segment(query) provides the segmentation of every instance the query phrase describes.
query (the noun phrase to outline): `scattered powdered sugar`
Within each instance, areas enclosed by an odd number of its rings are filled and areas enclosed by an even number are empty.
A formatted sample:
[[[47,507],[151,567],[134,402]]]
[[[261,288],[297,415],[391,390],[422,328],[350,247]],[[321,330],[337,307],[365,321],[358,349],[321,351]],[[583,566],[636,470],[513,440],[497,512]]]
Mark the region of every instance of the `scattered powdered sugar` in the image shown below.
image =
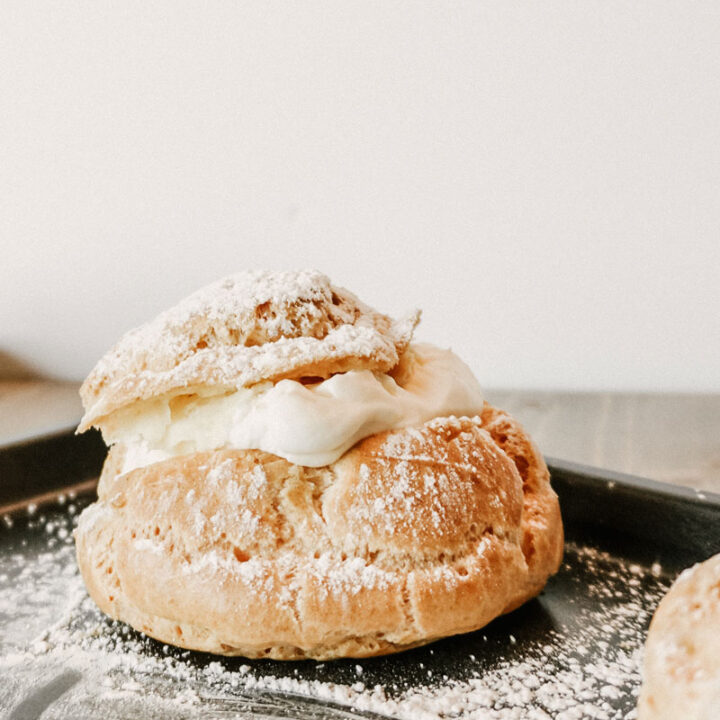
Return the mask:
[[[12,527],[0,528],[0,676],[0,710],[20,716],[29,702],[42,703],[45,718],[100,716],[112,720],[142,716],[182,719],[201,716],[219,718],[246,717],[255,712],[265,717],[350,718],[375,714],[410,720],[461,718],[480,720],[574,720],[582,718],[613,720],[632,717],[639,684],[640,653],[649,619],[669,583],[661,568],[630,564],[593,548],[569,545],[562,570],[551,580],[541,598],[496,621],[479,632],[453,638],[395,656],[363,660],[288,663],[221,658],[162,645],[102,615],[86,595],[75,564],[71,535],[77,508],[75,504],[15,517]],[[349,563],[344,571],[352,575],[367,570]],[[343,585],[342,568],[337,569],[337,583]],[[379,576],[367,581],[382,582]]]

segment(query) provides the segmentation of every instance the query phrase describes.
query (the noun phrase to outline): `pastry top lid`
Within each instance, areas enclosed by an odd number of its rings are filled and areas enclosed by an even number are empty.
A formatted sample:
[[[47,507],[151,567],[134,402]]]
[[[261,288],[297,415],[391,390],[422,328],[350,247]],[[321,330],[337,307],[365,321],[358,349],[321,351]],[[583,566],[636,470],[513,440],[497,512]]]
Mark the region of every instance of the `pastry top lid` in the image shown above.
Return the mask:
[[[347,290],[332,285],[326,276],[316,271],[281,272],[249,271],[232,275],[204,287],[149,322],[129,332],[98,362],[79,390],[86,411],[78,431],[100,423],[105,416],[131,403],[170,393],[190,392],[198,388],[222,392],[263,382],[306,377],[326,378],[334,373],[363,369],[386,372],[394,367],[410,340],[420,315],[418,310],[398,322],[368,307]]]

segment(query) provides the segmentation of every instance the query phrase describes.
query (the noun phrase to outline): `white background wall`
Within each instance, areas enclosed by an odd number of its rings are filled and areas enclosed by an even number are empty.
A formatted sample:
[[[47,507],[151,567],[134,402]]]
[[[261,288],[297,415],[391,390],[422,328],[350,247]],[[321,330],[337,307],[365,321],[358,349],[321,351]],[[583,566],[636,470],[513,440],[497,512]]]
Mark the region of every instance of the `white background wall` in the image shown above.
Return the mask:
[[[395,313],[418,305],[426,311],[419,335],[461,352],[486,386],[720,391],[720,2],[611,2],[240,2],[35,2],[2,0],[0,18],[0,351],[54,376],[81,378],[119,335],[205,282],[242,267],[318,267],[380,309]]]

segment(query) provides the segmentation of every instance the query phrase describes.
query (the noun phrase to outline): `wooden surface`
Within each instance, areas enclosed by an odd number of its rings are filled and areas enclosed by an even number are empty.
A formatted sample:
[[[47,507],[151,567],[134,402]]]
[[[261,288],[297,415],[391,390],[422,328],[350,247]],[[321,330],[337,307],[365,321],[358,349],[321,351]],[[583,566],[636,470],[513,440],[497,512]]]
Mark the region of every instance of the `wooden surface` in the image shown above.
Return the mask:
[[[508,411],[522,421],[545,455],[720,493],[720,395],[580,393],[487,390],[487,398],[493,404]],[[76,384],[32,381],[0,381],[0,446],[75,425],[82,414]]]
[[[720,395],[527,392],[487,391],[488,400],[518,418],[533,437],[545,455],[691,487],[720,492]]]
[[[77,425],[82,413],[82,407],[78,394],[78,384],[47,381],[16,381],[0,381],[0,446],[21,441],[34,436],[50,433]]]

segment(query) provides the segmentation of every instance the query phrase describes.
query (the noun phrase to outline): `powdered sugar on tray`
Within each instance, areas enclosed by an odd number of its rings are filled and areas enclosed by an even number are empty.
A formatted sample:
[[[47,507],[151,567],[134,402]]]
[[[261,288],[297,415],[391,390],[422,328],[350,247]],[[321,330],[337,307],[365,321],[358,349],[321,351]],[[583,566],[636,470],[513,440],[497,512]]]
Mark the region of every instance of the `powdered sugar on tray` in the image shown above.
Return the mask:
[[[650,616],[669,584],[659,567],[634,566],[590,547],[568,546],[565,564],[540,599],[472,634],[446,640],[395,656],[358,661],[284,663],[215,657],[165,646],[101,615],[85,592],[76,568],[70,532],[76,516],[76,502],[2,524],[2,563],[0,573],[0,675],[0,710],[20,710],[30,702],[43,702],[44,718],[101,715],[108,720],[141,716],[177,719],[204,716],[220,718],[243,717],[262,712],[263,716],[356,717],[372,713],[411,720],[458,718],[498,720],[580,719],[613,720],[632,717],[639,684],[640,653]]]

